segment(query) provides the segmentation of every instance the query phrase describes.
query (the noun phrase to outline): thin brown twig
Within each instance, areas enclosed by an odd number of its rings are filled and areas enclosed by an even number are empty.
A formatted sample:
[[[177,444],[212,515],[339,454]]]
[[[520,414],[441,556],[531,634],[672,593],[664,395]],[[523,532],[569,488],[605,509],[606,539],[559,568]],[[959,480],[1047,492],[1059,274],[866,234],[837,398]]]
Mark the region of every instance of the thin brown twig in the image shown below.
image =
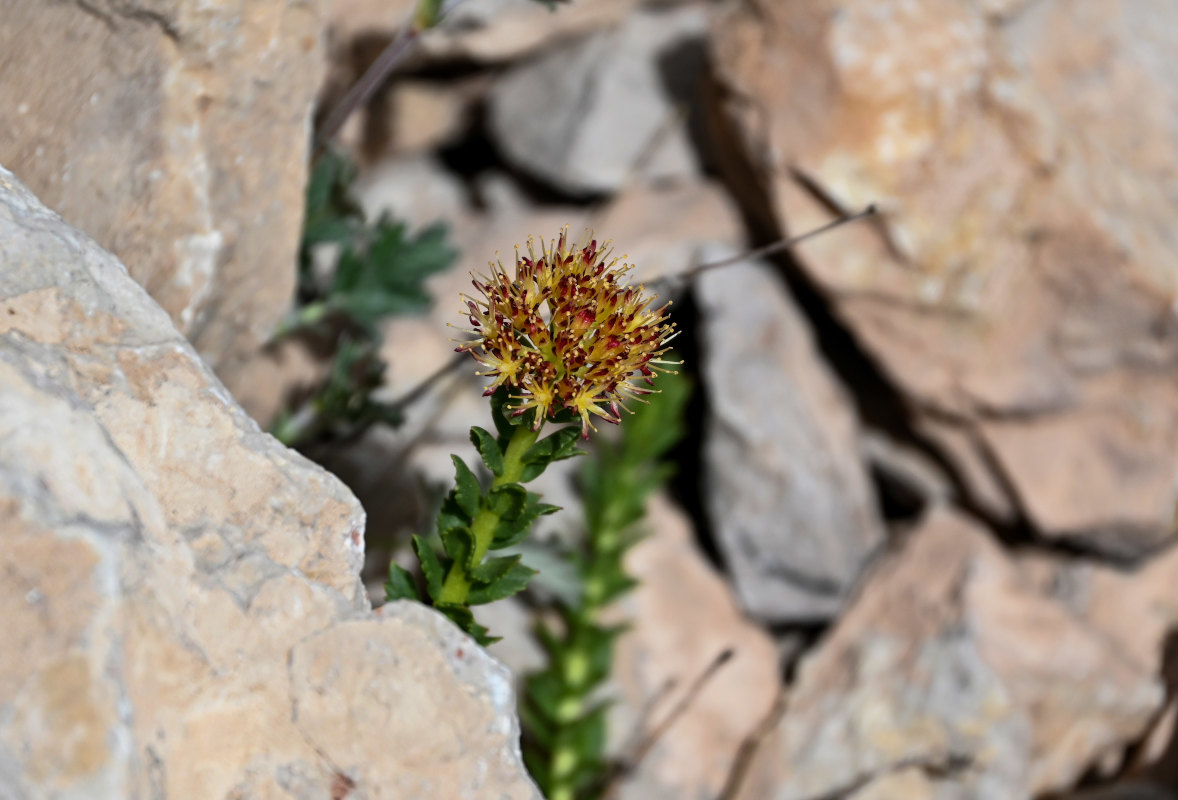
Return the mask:
[[[705,272],[724,267],[743,261],[757,259],[792,249],[803,242],[846,224],[878,214],[877,206],[873,203],[857,213],[839,218],[797,236],[781,240],[759,248],[698,266],[679,274],[663,277],[651,282],[651,287],[665,289],[676,283],[687,283]]]
[[[746,779],[754,759],[764,741],[776,727],[788,704],[787,688],[783,684],[779,686],[777,694],[771,707],[755,728],[743,739],[737,751],[718,800],[735,800]]]
[[[659,279],[651,283],[652,288],[658,287],[664,282],[688,281],[706,271],[727,266],[748,259],[758,258],[789,249],[809,239],[843,225],[877,213],[874,204],[856,214],[838,219],[798,236],[780,241],[746,253],[698,266],[684,273]],[[423,397],[432,385],[457,369],[464,360],[461,355],[456,357],[408,391],[392,403],[396,408],[403,410]]]
[[[337,135],[350,116],[376,93],[395,69],[403,62],[422,33],[413,22],[419,5],[414,3],[393,38],[329,114],[317,132],[314,152],[317,156]],[[441,23],[463,0],[452,0],[440,13],[434,27]]]

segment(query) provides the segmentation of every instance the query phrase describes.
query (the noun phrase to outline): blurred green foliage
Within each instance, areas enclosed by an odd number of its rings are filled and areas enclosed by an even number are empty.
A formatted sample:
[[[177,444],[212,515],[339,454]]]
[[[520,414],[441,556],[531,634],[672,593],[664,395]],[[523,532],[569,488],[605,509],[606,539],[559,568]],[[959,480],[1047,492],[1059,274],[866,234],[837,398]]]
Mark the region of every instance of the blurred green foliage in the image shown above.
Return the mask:
[[[581,589],[576,602],[557,604],[558,625],[539,624],[536,632],[549,660],[545,669],[527,677],[519,714],[524,728],[524,756],[529,769],[548,800],[590,800],[603,794],[610,766],[605,756],[607,701],[600,692],[612,669],[615,642],[625,627],[599,624],[600,612],[636,585],[624,569],[625,553],[641,538],[640,527],[648,498],[673,474],[674,466],[663,459],[683,435],[683,416],[690,389],[686,377],[667,373],[656,381],[660,392],[649,396],[649,404],[636,404],[635,413],[625,418],[616,442],[601,441],[579,473],[584,502],[586,532],[582,547],[569,555],[579,572]]]
[[[335,355],[327,380],[296,408],[285,409],[270,431],[288,446],[296,447],[318,438],[351,436],[373,423],[397,425],[402,420],[398,409],[373,397],[382,384],[386,367],[379,354],[381,340],[380,323],[389,316],[425,311],[431,302],[423,284],[428,277],[449,267],[458,254],[447,242],[447,229],[442,223],[429,226],[413,237],[404,223],[394,222],[384,215],[370,224],[349,192],[356,175],[355,166],[341,153],[328,149],[314,166],[306,193],[306,214],[299,256],[297,304],[275,333],[274,339],[300,334],[328,340]]]

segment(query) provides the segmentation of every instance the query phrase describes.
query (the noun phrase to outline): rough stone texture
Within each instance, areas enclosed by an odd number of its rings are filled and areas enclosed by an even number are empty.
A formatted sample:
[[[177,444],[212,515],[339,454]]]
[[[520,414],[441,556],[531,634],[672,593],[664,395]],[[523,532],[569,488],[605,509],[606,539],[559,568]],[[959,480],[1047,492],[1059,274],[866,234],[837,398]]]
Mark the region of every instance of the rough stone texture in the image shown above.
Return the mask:
[[[95,0],[80,2],[4,0],[0,26],[0,160],[58,213],[118,256],[233,391],[251,380],[242,363],[268,335],[291,301],[306,175],[309,107],[322,73],[322,0]]]
[[[797,233],[829,217],[824,200],[852,211],[873,200],[886,212],[882,221],[810,242],[802,248],[804,266],[833,299],[840,315],[921,413],[935,412],[982,441],[1033,526],[1048,537],[1068,537],[1121,556],[1137,556],[1171,540],[1178,471],[1178,330],[1174,310],[1177,288],[1174,179],[1178,110],[1178,7],[1164,0],[1119,4],[1099,0],[975,3],[952,0],[824,0],[807,4],[758,1],[738,5],[718,31],[714,52],[721,101],[747,155],[745,176],[762,176],[762,186],[746,186],[762,218]]]
[[[846,794],[855,789],[857,798],[965,798],[1001,800],[1066,789],[1100,758],[1114,756],[1145,729],[1164,699],[1157,677],[1158,652],[1141,646],[1166,614],[1155,609],[1142,620],[1145,633],[1128,632],[1123,622],[1111,629],[1094,592],[1069,593],[1059,565],[1021,563],[1008,556],[971,524],[947,511],[934,511],[903,545],[874,568],[853,603],[824,642],[802,662],[785,715],[758,755],[741,800],[782,800]],[[1112,587],[1145,609],[1149,599],[1129,590],[1135,585],[1127,576],[1106,568],[1082,565],[1092,587]],[[1136,644],[1129,646],[1111,635],[1118,630]]]
[[[874,498],[859,451],[859,424],[850,400],[815,348],[809,327],[783,286],[762,264],[742,264],[704,274],[696,284],[696,301],[702,317],[699,332],[704,349],[701,375],[710,405],[704,445],[704,499],[718,543],[744,607],[757,618],[774,622],[823,620],[836,614],[857,577],[884,537]],[[727,254],[713,249],[708,256]]]
[[[602,0],[565,4],[554,12],[535,0],[463,0],[451,13],[440,28],[429,31],[422,39],[422,49],[430,56],[438,58],[460,58],[492,63],[512,60],[546,46],[603,28],[617,26],[639,3],[635,0]],[[364,37],[389,38],[408,17],[414,8],[414,0],[335,0],[331,9],[330,37],[333,50]]]
[[[162,311],[114,258],[47,210],[8,172],[0,168],[0,575],[0,604],[5,620],[5,646],[0,649],[0,796],[30,798],[311,798],[498,797],[539,799],[519,761],[511,692],[503,669],[432,611],[403,605],[372,618],[357,576],[364,553],[363,512],[338,480],[263,434],[235,403]]]
[[[720,653],[731,647],[733,655],[694,697],[681,717],[668,729],[637,768],[619,785],[617,800],[672,800],[716,798],[724,785],[741,742],[755,729],[774,703],[780,682],[776,647],[767,634],[743,617],[727,583],[709,566],[693,542],[690,521],[663,496],[652,497],[642,526],[652,533],[627,555],[627,571],[640,582],[635,591],[624,597],[614,612],[631,627],[617,644],[613,680],[622,701],[610,712],[610,736],[620,744],[637,728],[658,725]],[[638,713],[655,703],[651,719],[641,720]],[[674,689],[661,695],[667,681],[674,681]]]
[[[676,117],[676,89],[691,93],[703,67],[701,42],[708,19],[703,8],[687,8],[678,10],[634,13],[619,29],[600,33],[569,46],[555,49],[508,72],[490,92],[489,125],[503,154],[515,164],[554,186],[573,193],[615,191],[632,178],[651,180],[693,177],[699,169],[686,127]]]

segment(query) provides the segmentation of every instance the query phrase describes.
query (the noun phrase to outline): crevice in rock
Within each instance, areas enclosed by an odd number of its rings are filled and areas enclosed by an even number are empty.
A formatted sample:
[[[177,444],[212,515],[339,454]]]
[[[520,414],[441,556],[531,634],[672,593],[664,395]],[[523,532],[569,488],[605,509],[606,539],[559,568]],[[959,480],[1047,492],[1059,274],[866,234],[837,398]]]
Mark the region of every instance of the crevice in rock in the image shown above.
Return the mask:
[[[598,195],[569,195],[523,171],[506,158],[494,140],[488,126],[488,107],[484,99],[472,105],[470,118],[461,137],[438,150],[437,155],[442,164],[465,183],[472,204],[476,209],[486,210],[488,205],[478,186],[479,176],[495,172],[507,175],[528,200],[540,207],[573,204],[589,205],[600,202],[603,198]]]
[[[670,492],[677,503],[691,519],[696,544],[712,566],[722,572],[728,572],[706,509],[704,505],[705,489],[703,482],[705,478],[703,451],[705,427],[709,403],[706,387],[698,373],[702,345],[699,334],[699,310],[692,291],[688,290],[677,297],[672,309],[671,319],[682,333],[675,341],[676,352],[685,365],[679,369],[688,373],[691,379],[691,393],[684,417],[684,436],[669,454],[669,461],[677,466],[669,484]]]
[[[922,455],[938,469],[949,486],[954,507],[987,528],[998,540],[1013,548],[1052,552],[1071,557],[1095,557],[1108,564],[1109,556],[1077,540],[1046,540],[1035,528],[1004,470],[990,458],[987,465],[1015,509],[1011,519],[999,519],[972,495],[971,486],[941,447],[917,428],[913,406],[875,357],[861,344],[849,326],[839,319],[836,302],[789,252],[768,258],[779,273],[813,331],[816,347],[854,401],[861,424]],[[752,247],[766,246],[785,238],[768,184],[767,171],[755,165],[725,106],[746,102],[713,81],[708,90],[712,108],[707,145],[716,156],[721,178],[740,209]],[[877,480],[885,520],[895,513],[907,517],[913,511],[910,497],[907,503],[890,486]],[[800,186],[825,206],[844,212],[810,179],[795,171]]]
[[[172,42],[179,42],[180,34],[174,23],[166,16],[160,12],[128,4],[114,4],[108,9],[101,8],[97,5],[86,0],[74,0],[75,5],[87,14],[99,20],[113,33],[119,28],[115,21],[115,16],[157,27]]]

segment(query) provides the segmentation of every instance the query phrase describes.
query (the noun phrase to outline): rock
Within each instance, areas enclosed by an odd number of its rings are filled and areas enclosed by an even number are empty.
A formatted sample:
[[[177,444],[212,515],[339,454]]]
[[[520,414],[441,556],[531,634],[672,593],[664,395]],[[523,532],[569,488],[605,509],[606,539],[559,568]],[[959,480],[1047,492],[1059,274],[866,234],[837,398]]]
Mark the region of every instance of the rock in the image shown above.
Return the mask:
[[[569,3],[552,10],[534,0],[468,0],[455,8],[442,27],[423,37],[423,50],[435,58],[466,59],[484,63],[494,63],[514,60],[530,53],[600,29],[611,28],[623,23],[639,4],[636,0],[601,0],[591,3]]]
[[[876,485],[889,520],[907,522],[919,518],[931,507],[948,506],[958,499],[937,464],[916,449],[902,445],[879,431],[865,430],[861,436],[860,447],[875,477]]]
[[[460,179],[448,171],[433,157],[426,155],[411,155],[385,159],[365,170],[357,179],[353,187],[353,194],[362,207],[368,220],[374,221],[384,214],[396,221],[406,223],[413,232],[422,227],[468,213],[469,205],[465,190]]]
[[[505,156],[519,167],[562,190],[574,194],[615,191],[632,178],[646,181],[693,178],[700,170],[685,127],[676,119],[678,98],[673,94],[672,78],[676,87],[699,83],[691,77],[702,75],[702,41],[708,18],[702,7],[677,10],[636,12],[616,31],[602,32],[571,45],[557,49],[510,70],[490,92],[489,123],[494,138]]]
[[[400,80],[390,89],[390,132],[391,146],[398,152],[419,152],[434,149],[454,140],[460,136],[472,111],[471,106],[482,97],[482,90],[487,81],[476,78],[457,85],[435,81],[415,80]]]
[[[568,3],[553,11],[535,0],[465,0],[455,5],[441,26],[427,32],[420,40],[421,57],[433,60],[466,60],[492,64],[510,61],[557,43],[602,29],[616,27],[639,4],[638,0],[601,0],[591,3]],[[388,41],[414,10],[414,0],[337,0],[332,4],[329,36],[333,50],[340,52],[353,42],[366,39]]]
[[[323,2],[275,0],[254,3],[177,0],[157,2],[98,0],[84,3],[10,3],[0,21],[0,43],[5,78],[0,89],[0,159],[46,203],[118,256],[233,391],[253,380],[243,362],[266,339],[291,302],[303,209],[301,200],[307,173],[309,112],[322,71],[320,41]]]
[[[617,800],[671,800],[719,797],[742,741],[754,730],[774,704],[780,680],[775,645],[768,635],[743,618],[729,586],[707,563],[693,541],[689,520],[663,496],[652,497],[643,526],[652,533],[627,555],[627,570],[640,584],[612,610],[632,626],[618,641],[612,680],[622,701],[613,708],[609,721],[610,739],[620,746],[636,730],[660,724],[720,654],[731,647],[733,655],[693,697],[681,717],[659,738],[644,760],[619,785]],[[642,709],[652,710],[651,719],[641,719]],[[674,681],[672,691],[662,694],[666,682]]]
[[[993,457],[980,433],[975,428],[932,416],[917,420],[916,432],[929,443],[931,449],[940,454],[949,470],[956,476],[955,488],[964,494],[960,501],[999,524],[1009,524],[1014,522],[1019,512],[1016,502],[1003,475],[995,466]]]
[[[754,761],[749,788],[737,797],[779,800],[842,795],[861,790],[855,797],[967,797],[982,800],[1033,796],[1070,787],[1093,764],[1137,739],[1163,703],[1155,653],[1144,656],[1111,638],[1095,603],[1084,618],[1060,597],[1060,582],[1049,588],[1034,578],[1038,567],[1013,560],[964,518],[936,509],[902,546],[875,565],[854,601],[824,641],[802,661],[785,715]],[[1115,584],[1123,595],[1145,601],[1121,572],[1084,564],[1094,582]],[[885,792],[875,784],[906,787]]]
[[[0,662],[0,796],[36,798],[208,797],[408,797],[436,788],[438,796],[540,798],[520,764],[510,687],[504,670],[430,609],[399,605],[373,618],[357,576],[364,556],[364,514],[349,491],[335,478],[258,430],[161,310],[115,258],[43,207],[10,173],[0,168],[0,460],[0,572],[6,639]]]
[[[746,263],[703,274],[697,283],[695,295],[701,318],[699,333],[704,351],[701,377],[710,407],[705,431],[703,488],[704,500],[718,544],[745,609],[759,619],[773,622],[826,620],[840,611],[848,591],[884,538],[874,496],[859,449],[859,424],[850,399],[817,352],[807,323],[779,281],[763,265]],[[707,260],[715,260],[722,251],[710,250]]]
[[[810,242],[801,248],[802,267],[834,303],[835,311],[910,402],[917,415],[951,420],[967,437],[981,440],[1035,531],[1122,557],[1138,557],[1174,540],[1171,518],[1178,493],[1178,389],[1171,377],[1178,360],[1178,330],[1173,309],[1178,288],[1172,220],[1178,207],[1169,177],[1178,167],[1173,145],[1178,94],[1178,67],[1168,56],[1178,45],[1178,8],[1162,0],[1115,6],[1101,1],[977,4],[930,0],[831,0],[798,4],[760,1],[734,6],[715,37],[716,95],[746,158],[739,180],[753,216],[798,233],[828,219],[830,205],[852,210],[876,201],[884,211],[883,219]]]

